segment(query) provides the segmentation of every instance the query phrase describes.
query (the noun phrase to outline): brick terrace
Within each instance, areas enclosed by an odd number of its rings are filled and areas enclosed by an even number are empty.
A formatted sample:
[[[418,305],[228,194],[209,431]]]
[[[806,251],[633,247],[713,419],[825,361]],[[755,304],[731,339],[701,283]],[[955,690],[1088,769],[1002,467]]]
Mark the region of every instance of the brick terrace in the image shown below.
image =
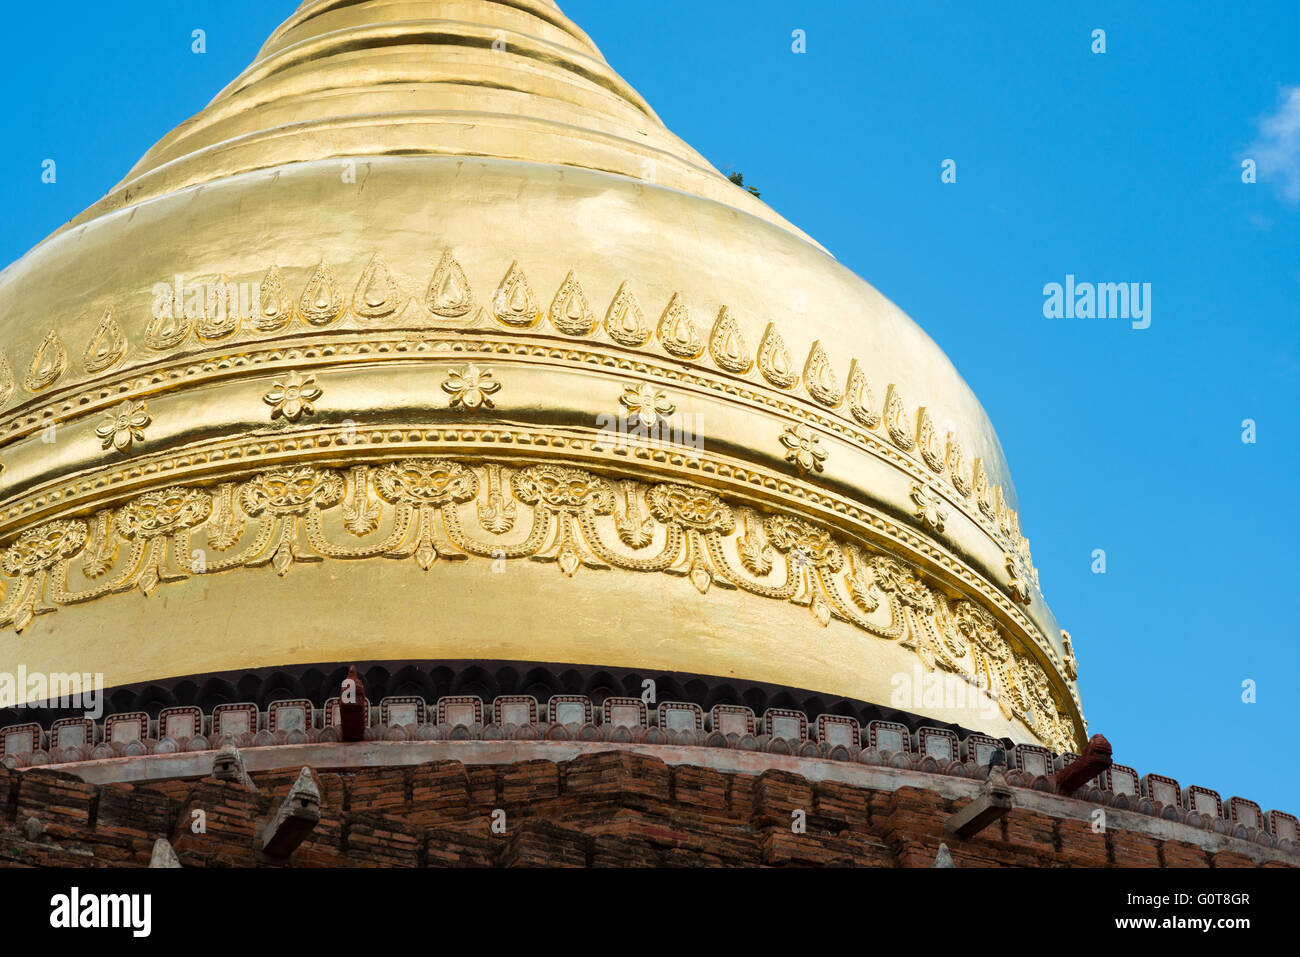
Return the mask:
[[[873,772],[933,780],[937,787],[868,787],[772,769],[755,774],[667,762],[651,755],[617,749],[579,755],[571,760],[536,759],[489,765],[440,760],[415,765],[316,772],[323,798],[319,824],[290,861],[296,866],[883,866],[932,866],[940,842],[947,843],[958,866],[1284,867],[1298,863],[1294,855],[1171,821],[1145,818],[1165,828],[1165,837],[1121,825],[1138,813],[1112,809],[1106,833],[1094,833],[1088,821],[1052,813],[1063,801],[1089,808],[1081,801],[1017,787],[1017,805],[1006,818],[965,842],[945,834],[942,822],[969,802],[970,796],[944,797],[946,777],[880,767]],[[21,771],[0,768],[0,865],[147,866],[155,838],[169,838],[184,867],[253,866],[256,823],[270,814],[300,773],[297,766],[250,773],[258,791],[212,778],[91,784],[64,772],[40,767]],[[206,834],[190,832],[195,809],[206,813]],[[806,834],[791,832],[794,810],[806,813]],[[492,813],[505,811],[505,834],[491,833]]]

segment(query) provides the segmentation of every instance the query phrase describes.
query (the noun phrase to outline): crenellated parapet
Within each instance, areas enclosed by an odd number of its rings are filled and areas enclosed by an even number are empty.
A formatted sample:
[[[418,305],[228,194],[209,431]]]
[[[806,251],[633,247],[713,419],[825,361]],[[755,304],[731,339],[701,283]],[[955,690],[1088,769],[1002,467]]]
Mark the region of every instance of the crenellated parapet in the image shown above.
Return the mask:
[[[1300,822],[1293,816],[1236,796],[1224,802],[1216,792],[1159,775],[1139,775],[1119,764],[1065,795],[1056,785],[1058,775],[1078,755],[1034,746],[1015,746],[976,732],[960,737],[950,729],[880,720],[865,723],[841,714],[821,714],[812,719],[795,709],[716,705],[707,711],[692,702],[663,701],[651,707],[636,697],[609,697],[599,704],[587,695],[557,694],[544,701],[530,695],[504,695],[488,701],[474,695],[453,695],[431,702],[417,695],[388,696],[365,708],[365,748],[342,743],[337,696],[317,706],[307,699],[275,700],[263,711],[254,702],[218,705],[209,715],[193,705],[163,708],[154,719],[144,712],[120,713],[98,722],[77,718],[58,720],[47,730],[37,723],[0,728],[0,766],[13,770],[49,768],[99,784],[193,779],[214,773],[214,750],[219,743],[244,766],[253,763],[258,771],[299,768],[304,762],[352,773],[451,759],[471,763],[486,757],[508,762],[554,760],[611,749],[637,752],[688,767],[741,768],[751,774],[771,770],[793,771],[812,780],[840,780],[879,787],[919,786],[943,794],[953,789],[948,781],[984,781],[993,762],[1006,761],[1006,782],[1020,795],[1014,803],[1027,809],[1055,794],[1084,806],[1048,805],[1055,816],[1097,821],[1099,814],[1117,812],[1113,828],[1133,828],[1126,814],[1190,830],[1167,832],[1185,840],[1200,831],[1225,849],[1244,850],[1225,838],[1255,846],[1250,853],[1294,863],[1300,853]],[[1117,833],[1118,849],[1132,839]]]

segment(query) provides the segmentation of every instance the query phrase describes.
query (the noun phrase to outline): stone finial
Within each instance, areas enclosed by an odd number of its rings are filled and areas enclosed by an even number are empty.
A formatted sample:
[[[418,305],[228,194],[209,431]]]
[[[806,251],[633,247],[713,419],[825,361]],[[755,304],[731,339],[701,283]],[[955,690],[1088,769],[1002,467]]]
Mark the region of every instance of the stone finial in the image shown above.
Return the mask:
[[[319,822],[322,801],[319,787],[311,768],[304,767],[285,798],[259,830],[257,839],[259,855],[271,862],[285,862],[310,834]]]
[[[159,838],[154,842],[149,868],[181,868],[182,866],[171,844],[167,839]]]
[[[353,665],[341,685],[339,699],[340,725],[341,739],[345,741],[360,741],[364,739],[366,727],[367,700],[364,684],[359,676],[355,665]]]
[[[955,868],[956,866],[949,849],[945,843],[941,843],[938,849],[932,868]]]
[[[242,755],[233,743],[233,737],[226,735],[214,759],[213,765],[212,776],[219,780],[237,784],[254,791],[258,790],[246,771]]]

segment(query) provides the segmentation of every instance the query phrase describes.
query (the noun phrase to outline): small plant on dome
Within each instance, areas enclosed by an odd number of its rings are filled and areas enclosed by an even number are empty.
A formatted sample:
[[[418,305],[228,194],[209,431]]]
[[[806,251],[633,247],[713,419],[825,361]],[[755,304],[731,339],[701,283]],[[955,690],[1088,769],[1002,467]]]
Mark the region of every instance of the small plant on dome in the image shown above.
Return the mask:
[[[751,186],[746,186],[744,182],[743,174],[739,172],[732,172],[729,176],[729,180],[734,184],[746,190],[756,198],[761,198],[759,190]]]

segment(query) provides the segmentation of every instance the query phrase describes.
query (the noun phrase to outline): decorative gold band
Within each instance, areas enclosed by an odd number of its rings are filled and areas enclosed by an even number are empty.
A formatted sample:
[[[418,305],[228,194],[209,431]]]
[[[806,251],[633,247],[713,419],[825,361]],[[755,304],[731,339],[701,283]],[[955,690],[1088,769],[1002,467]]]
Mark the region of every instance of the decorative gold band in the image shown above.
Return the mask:
[[[98,600],[137,601],[121,593],[137,590],[147,596],[167,585],[266,565],[283,578],[302,562],[413,561],[426,572],[440,561],[487,560],[500,570],[518,559],[553,563],[569,578],[609,569],[684,577],[703,595],[716,588],[807,608],[815,629],[837,621],[912,652],[926,672],[946,671],[988,690],[1005,718],[1016,718],[1057,751],[1076,749],[1083,729],[1073,702],[1020,637],[1012,637],[980,603],[924,580],[916,568],[892,554],[787,513],[764,514],[693,484],[618,480],[563,464],[509,465],[421,457],[332,468],[300,464],[258,471],[245,481],[155,488],[87,519],[58,519],[27,530],[3,553],[4,595],[0,624],[25,632],[41,614]]]

